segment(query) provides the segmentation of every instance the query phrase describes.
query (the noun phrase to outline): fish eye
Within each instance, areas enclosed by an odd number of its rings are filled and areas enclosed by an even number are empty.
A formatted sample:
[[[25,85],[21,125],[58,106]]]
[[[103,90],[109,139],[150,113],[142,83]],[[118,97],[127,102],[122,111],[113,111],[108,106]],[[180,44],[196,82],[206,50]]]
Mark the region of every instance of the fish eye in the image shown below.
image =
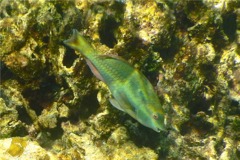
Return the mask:
[[[158,115],[157,114],[153,114],[152,118],[153,117],[156,121],[158,119]]]

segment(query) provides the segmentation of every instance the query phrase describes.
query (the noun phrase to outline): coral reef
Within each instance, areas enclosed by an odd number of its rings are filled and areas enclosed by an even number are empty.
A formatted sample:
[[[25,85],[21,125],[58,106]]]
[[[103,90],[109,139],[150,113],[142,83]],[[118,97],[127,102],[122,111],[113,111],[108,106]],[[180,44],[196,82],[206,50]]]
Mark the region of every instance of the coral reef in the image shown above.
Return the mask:
[[[1,149],[0,152],[0,158],[3,160],[16,158],[20,160],[29,159],[39,159],[37,160],[44,159],[57,159],[57,157],[51,153],[49,152],[48,152],[36,143],[26,138],[19,137],[16,137],[12,138],[7,138],[3,140],[0,140],[1,143],[0,144]]]
[[[98,1],[94,0],[56,1],[16,1],[1,0],[0,5],[0,73],[0,159],[65,159],[157,159],[240,159],[240,2],[236,0],[227,1],[221,0],[208,0],[196,1],[132,0]],[[80,54],[67,47],[63,43],[70,35],[74,28],[80,31],[100,53],[116,54],[126,59],[135,67],[142,71],[151,82],[157,92],[166,114],[168,131],[158,133],[141,125],[129,116],[113,108],[108,101],[110,93],[105,85],[94,77]]]

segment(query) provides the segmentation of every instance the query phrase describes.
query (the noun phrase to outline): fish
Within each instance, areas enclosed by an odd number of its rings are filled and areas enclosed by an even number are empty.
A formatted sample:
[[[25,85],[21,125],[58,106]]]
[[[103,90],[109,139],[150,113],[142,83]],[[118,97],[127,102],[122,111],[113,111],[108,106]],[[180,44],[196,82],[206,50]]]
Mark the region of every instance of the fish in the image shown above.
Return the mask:
[[[118,109],[128,114],[139,122],[143,125],[152,129],[157,132],[166,131],[166,121],[165,114],[159,99],[157,95],[154,91],[153,87],[147,78],[139,71],[135,68],[130,65],[127,61],[122,58],[118,56],[109,55],[105,55],[99,54],[97,50],[75,29],[73,29],[73,35],[68,39],[63,41],[65,45],[81,53],[84,57],[93,74],[107,85],[113,97],[109,99],[109,100],[112,105]]]

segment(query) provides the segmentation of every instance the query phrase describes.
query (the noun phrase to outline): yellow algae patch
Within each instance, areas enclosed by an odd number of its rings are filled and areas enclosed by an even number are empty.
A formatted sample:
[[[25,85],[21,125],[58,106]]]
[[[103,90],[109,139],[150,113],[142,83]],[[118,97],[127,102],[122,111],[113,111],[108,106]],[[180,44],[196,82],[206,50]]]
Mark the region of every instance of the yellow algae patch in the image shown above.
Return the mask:
[[[26,138],[17,137],[13,137],[15,138],[12,138],[11,144],[7,151],[9,154],[15,157],[16,156],[21,156],[25,149],[27,145],[27,141]]]

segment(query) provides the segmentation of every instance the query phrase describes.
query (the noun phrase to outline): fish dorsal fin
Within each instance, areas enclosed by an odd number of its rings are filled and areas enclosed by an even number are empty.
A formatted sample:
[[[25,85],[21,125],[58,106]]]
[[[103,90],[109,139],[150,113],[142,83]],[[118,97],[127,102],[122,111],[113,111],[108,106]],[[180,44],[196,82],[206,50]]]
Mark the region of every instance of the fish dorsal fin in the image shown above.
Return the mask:
[[[93,74],[99,79],[104,82],[104,79],[103,78],[96,67],[89,61],[91,60],[86,59],[86,61]]]
[[[127,62],[129,61],[127,61],[121,57],[113,54],[108,54],[110,55],[99,55],[99,58],[106,59],[115,59],[125,63],[128,65],[131,65]]]

